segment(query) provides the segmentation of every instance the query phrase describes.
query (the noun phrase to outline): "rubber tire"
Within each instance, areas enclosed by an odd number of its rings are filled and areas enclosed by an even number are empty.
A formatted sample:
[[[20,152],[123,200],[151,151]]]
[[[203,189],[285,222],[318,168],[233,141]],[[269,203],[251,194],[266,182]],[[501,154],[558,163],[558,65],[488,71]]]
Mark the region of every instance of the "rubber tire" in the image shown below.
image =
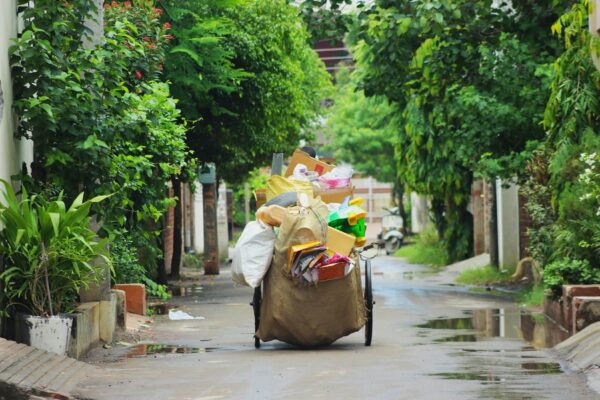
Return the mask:
[[[385,250],[387,255],[393,254],[400,248],[402,244],[402,240],[397,238],[398,237],[393,237],[385,241]]]
[[[371,264],[370,260],[365,260],[365,283],[364,296],[367,318],[365,326],[365,346],[370,346],[372,341],[373,325],[373,302],[372,283],[371,268]]]
[[[254,289],[253,299],[252,304],[254,313],[255,329],[255,334],[258,330],[260,325],[260,311],[262,299],[262,288],[263,287],[259,286]],[[254,336],[254,343],[256,349],[260,348],[260,338],[255,335]]]

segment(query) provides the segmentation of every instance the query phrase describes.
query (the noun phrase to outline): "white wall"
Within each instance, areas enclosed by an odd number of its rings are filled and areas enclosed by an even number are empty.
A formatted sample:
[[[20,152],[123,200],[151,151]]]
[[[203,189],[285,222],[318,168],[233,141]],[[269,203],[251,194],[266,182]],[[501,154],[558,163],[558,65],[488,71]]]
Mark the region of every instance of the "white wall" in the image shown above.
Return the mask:
[[[203,199],[202,184],[196,181],[196,190],[194,196],[194,204],[193,202],[194,212],[193,211],[194,219],[193,224],[194,232],[194,240],[193,247],[195,252],[199,254],[204,253],[204,232],[203,209]]]
[[[21,162],[26,161],[30,165],[32,158],[32,143],[29,141],[20,141],[14,140],[14,116],[12,110],[12,87],[9,62],[8,49],[11,44],[11,38],[15,37],[17,30],[16,5],[14,0],[1,0],[2,6],[0,9],[0,83],[3,94],[3,103],[0,120],[0,179],[10,180],[10,176],[18,172],[20,169]]]
[[[427,227],[429,224],[429,210],[427,197],[418,194],[412,191],[410,195],[411,205],[411,231],[414,233],[418,233],[422,232],[427,229]]]
[[[506,186],[508,182],[503,182],[498,180],[496,185],[497,205],[497,220],[498,242],[498,254],[500,267],[504,267],[515,266],[519,260],[519,213],[518,186],[513,183],[504,188],[502,183]]]

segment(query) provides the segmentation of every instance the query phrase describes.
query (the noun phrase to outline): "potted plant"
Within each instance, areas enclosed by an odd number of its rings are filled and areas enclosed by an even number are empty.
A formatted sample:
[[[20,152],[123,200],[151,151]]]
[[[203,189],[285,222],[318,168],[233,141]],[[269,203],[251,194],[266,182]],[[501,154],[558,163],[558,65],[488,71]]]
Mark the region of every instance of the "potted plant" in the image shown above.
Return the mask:
[[[75,310],[79,289],[98,280],[103,262],[109,263],[105,250],[105,242],[98,239],[96,233],[90,229],[90,206],[108,196],[95,197],[84,202],[82,192],[68,208],[63,200],[62,192],[51,201],[46,194],[29,195],[24,188],[18,198],[9,182],[0,180],[5,189],[0,194],[0,252],[3,256],[3,265],[0,271],[0,314],[13,323],[15,340],[61,354],[66,354],[69,342],[72,319],[64,314]]]

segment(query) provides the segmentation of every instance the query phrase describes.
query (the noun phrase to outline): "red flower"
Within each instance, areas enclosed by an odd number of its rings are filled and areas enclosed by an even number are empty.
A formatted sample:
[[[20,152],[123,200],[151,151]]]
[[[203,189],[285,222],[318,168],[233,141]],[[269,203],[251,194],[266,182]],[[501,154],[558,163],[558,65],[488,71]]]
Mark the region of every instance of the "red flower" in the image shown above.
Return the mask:
[[[153,43],[150,43],[148,47],[151,49],[156,49],[157,46]]]
[[[131,7],[131,2],[129,1],[125,1],[123,4],[127,7]]]
[[[150,38],[146,36],[142,39],[145,40],[143,41],[150,42]]]
[[[111,7],[109,3],[105,3],[104,6],[105,9],[110,9],[110,7]]]
[[[158,8],[153,8],[153,12],[157,14],[162,14],[165,12],[162,9]]]
[[[167,40],[172,40],[174,38],[173,35],[169,34],[168,34],[165,36]]]
[[[137,78],[141,80],[142,78],[142,73],[139,71],[135,71],[135,74]]]
[[[118,3],[116,1],[112,1],[111,4],[113,6],[118,6]]]
[[[171,24],[168,22],[167,22],[162,26],[166,29],[167,29],[171,28]]]

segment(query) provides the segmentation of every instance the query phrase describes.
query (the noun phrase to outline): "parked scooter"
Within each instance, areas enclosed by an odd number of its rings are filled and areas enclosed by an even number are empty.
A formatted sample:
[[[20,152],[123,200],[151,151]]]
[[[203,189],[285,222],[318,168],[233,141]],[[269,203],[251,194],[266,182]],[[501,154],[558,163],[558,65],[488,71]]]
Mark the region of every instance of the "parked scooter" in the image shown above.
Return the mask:
[[[378,236],[379,239],[384,241],[384,247],[388,255],[395,253],[402,245],[404,237],[402,231],[404,222],[402,217],[400,216],[398,206],[390,209],[383,208],[389,213],[382,218],[382,229]]]

